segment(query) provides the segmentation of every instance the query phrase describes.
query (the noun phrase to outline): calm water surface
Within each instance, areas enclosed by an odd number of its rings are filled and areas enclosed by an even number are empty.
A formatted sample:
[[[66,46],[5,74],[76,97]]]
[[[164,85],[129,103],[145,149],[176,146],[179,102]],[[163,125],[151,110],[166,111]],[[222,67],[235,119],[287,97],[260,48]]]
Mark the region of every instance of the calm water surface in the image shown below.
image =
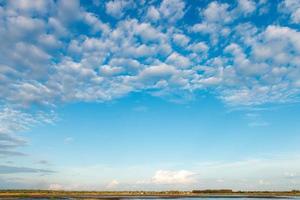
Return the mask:
[[[300,197],[285,197],[267,198],[257,198],[251,197],[253,198],[245,197],[225,197],[227,198],[219,197],[212,197],[208,198],[204,197],[202,198],[131,198],[125,199],[127,198],[121,198],[121,200],[300,200]],[[60,200],[73,200],[80,199],[82,200],[86,198],[18,198],[16,199],[20,200],[47,200],[51,199]],[[87,198],[88,199],[98,199],[96,198]],[[6,199],[8,200],[8,198]],[[15,199],[17,198],[13,198]]]

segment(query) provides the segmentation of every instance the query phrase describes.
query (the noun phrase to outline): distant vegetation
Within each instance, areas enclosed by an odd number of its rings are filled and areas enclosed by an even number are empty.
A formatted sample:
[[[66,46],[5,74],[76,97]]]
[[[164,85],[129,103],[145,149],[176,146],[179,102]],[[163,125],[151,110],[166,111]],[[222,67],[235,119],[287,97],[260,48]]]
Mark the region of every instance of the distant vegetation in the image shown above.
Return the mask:
[[[192,190],[192,193],[233,193],[233,190],[229,189],[223,189],[213,190],[210,189],[206,190]]]
[[[262,197],[269,198],[267,197],[290,196],[300,196],[300,190],[284,191],[234,191],[230,189],[208,189],[206,190],[178,191],[68,191],[44,190],[0,190],[0,198],[11,198],[15,197],[32,198],[63,198],[67,197],[80,198],[86,198],[109,199],[118,199],[124,197],[152,197],[162,197],[166,198],[179,197],[220,197],[224,196],[244,197]]]

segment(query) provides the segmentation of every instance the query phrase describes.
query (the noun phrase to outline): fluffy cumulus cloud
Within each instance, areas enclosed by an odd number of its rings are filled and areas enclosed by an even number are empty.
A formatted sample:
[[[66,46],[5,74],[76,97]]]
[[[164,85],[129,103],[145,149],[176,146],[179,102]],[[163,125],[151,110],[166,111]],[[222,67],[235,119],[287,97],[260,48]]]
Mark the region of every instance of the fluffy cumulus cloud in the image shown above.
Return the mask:
[[[192,176],[196,175],[192,172],[185,170],[176,171],[162,170],[158,170],[152,178],[152,183],[157,184],[188,184],[195,183],[195,178]]]
[[[160,169],[155,171],[153,175],[147,179],[135,181],[137,182],[134,184],[136,188],[145,188],[157,190],[162,189],[171,189],[176,190],[176,188],[190,188],[194,185],[199,183],[199,178],[198,173],[192,172],[194,171],[184,170],[172,170]]]
[[[7,131],[8,122],[7,107],[25,114],[31,113],[31,108],[53,108],[61,103],[76,102],[101,102],[119,98],[132,92],[142,92],[165,98],[192,96],[196,91],[203,90],[209,91],[226,104],[237,105],[255,105],[267,103],[279,103],[298,101],[300,90],[300,59],[299,0],[285,0],[271,5],[265,1],[243,0],[224,3],[218,1],[202,2],[194,2],[190,6],[186,1],[178,0],[148,1],[114,0],[96,3],[97,9],[91,9],[92,5],[85,2],[64,0],[54,1],[41,0],[37,1],[21,0],[23,1],[0,1],[0,102],[2,106],[0,114],[1,132],[1,152],[11,152],[12,146],[25,143],[20,139],[15,137],[11,132],[20,131]],[[272,13],[268,13],[267,6],[273,6]],[[34,113],[33,120],[40,121]],[[271,15],[270,20],[265,21],[266,16]],[[30,125],[23,125],[22,129]],[[291,20],[283,20],[287,17]]]

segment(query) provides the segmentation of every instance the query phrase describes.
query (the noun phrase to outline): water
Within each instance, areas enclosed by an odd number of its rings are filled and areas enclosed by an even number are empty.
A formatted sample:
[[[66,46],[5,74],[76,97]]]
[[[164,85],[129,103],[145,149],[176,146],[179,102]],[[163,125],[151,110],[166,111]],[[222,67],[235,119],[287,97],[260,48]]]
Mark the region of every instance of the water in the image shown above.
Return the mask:
[[[300,197],[290,197],[286,196],[288,197],[272,197],[268,198],[258,197],[208,197],[210,198],[206,197],[198,198],[200,197],[190,198],[181,198],[183,197],[177,198],[154,198],[156,197],[150,198],[152,197],[146,198],[119,198],[122,200],[150,200],[148,199],[155,200],[300,200]],[[100,200],[104,200],[106,198],[102,198],[92,197],[90,198],[6,198],[2,199],[0,198],[2,200],[47,200],[71,200],[75,200],[79,199],[82,200],[87,199],[92,200],[92,199],[96,200],[96,199]],[[111,200],[115,200],[117,199],[113,199]],[[108,197],[106,200],[109,199]]]
[[[300,200],[300,196],[298,197],[293,196],[279,197],[266,197],[268,198],[262,197],[242,197],[236,196],[238,197],[191,197],[187,197],[181,198],[183,197],[175,198],[150,198],[153,200]],[[149,198],[129,198],[125,200],[149,200]]]

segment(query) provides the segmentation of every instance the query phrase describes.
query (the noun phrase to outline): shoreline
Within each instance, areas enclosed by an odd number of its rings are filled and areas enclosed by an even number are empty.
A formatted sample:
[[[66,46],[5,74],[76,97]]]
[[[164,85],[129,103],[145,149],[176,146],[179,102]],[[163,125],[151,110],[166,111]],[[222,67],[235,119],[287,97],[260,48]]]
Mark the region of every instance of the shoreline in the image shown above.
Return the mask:
[[[64,199],[97,199],[108,200],[131,199],[164,199],[187,198],[261,198],[274,198],[279,199],[296,198],[300,198],[300,192],[293,192],[289,191],[285,192],[264,191],[262,192],[258,191],[250,192],[233,192],[229,193],[207,192],[200,193],[186,192],[175,191],[155,192],[138,192],[140,191],[132,192],[107,192],[85,191],[62,191],[40,190],[0,190],[0,199],[16,199],[20,198],[27,199],[29,198],[34,199],[42,198],[49,199],[57,198]]]

